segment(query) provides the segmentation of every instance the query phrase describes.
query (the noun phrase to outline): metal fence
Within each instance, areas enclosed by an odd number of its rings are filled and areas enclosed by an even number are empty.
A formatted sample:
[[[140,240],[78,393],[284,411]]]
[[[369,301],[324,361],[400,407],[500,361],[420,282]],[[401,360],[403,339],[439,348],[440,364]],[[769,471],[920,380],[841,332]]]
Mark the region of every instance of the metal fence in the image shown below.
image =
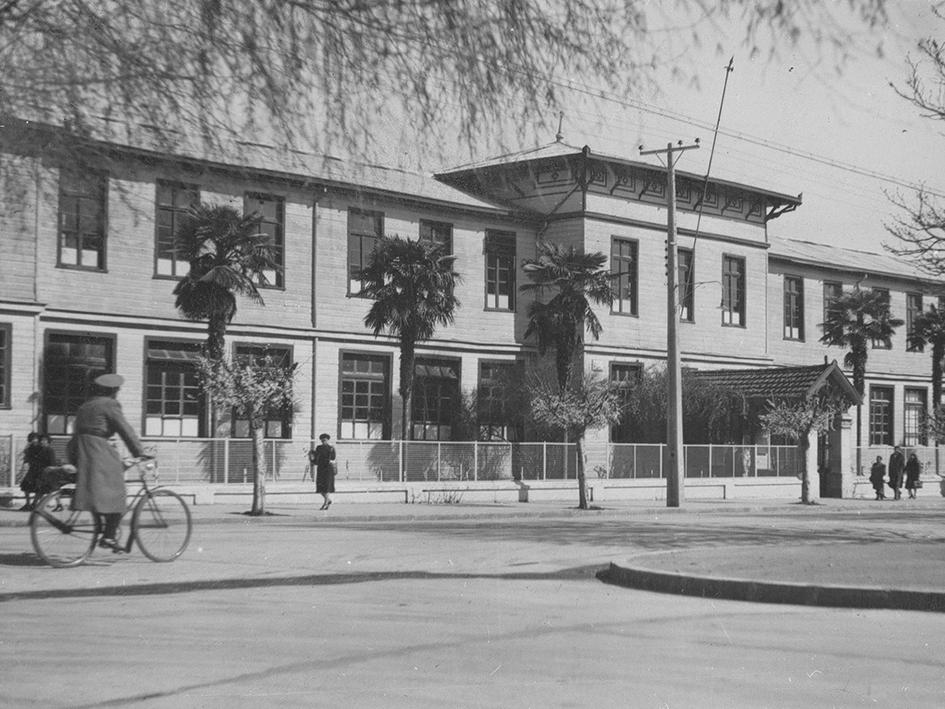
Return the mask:
[[[577,453],[575,444],[547,442],[514,443],[496,442],[344,441],[335,443],[338,481],[373,482],[516,481],[567,480],[576,478]],[[161,439],[143,439],[144,445],[158,456],[161,480],[170,483],[242,483],[252,481],[252,442],[248,439]],[[767,446],[686,445],[683,450],[686,478],[719,478],[795,476],[801,469],[800,451],[796,446]],[[659,444],[591,444],[587,448],[589,464],[585,474],[590,478],[619,479],[663,479],[667,465],[667,448]],[[316,441],[267,439],[262,449],[269,480],[298,483],[310,478],[307,453]],[[25,436],[0,435],[0,486],[15,486],[25,444]],[[55,438],[52,446],[61,460],[64,456],[67,437]]]

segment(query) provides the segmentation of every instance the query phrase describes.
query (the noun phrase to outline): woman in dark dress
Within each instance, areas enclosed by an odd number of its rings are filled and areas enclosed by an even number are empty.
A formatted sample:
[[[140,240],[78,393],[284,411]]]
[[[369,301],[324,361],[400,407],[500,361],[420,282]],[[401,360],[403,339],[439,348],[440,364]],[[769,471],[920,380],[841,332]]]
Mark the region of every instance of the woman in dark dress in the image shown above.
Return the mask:
[[[43,467],[41,458],[43,451],[40,442],[41,435],[32,431],[27,438],[28,445],[23,453],[23,465],[26,470],[20,482],[20,488],[25,497],[25,504],[21,507],[21,511],[29,511],[33,509],[40,496],[39,486]]]
[[[320,510],[325,510],[333,503],[330,496],[335,490],[334,484],[335,472],[335,449],[329,443],[330,438],[329,434],[324,433],[319,436],[320,444],[310,452],[310,462],[315,468],[315,475],[316,493],[322,495],[325,500]]]
[[[918,482],[921,472],[921,465],[915,453],[911,453],[905,467],[905,482],[904,486],[907,490],[910,498],[915,499],[918,486]]]
[[[70,461],[78,469],[73,509],[92,511],[103,526],[103,535],[99,545],[107,548],[118,549],[117,533],[119,524],[126,507],[125,467],[117,451],[108,439],[118,433],[132,456],[143,456],[143,450],[139,439],[123,415],[121,407],[115,398],[124,379],[118,374],[104,374],[95,380],[99,393],[81,406],[76,413],[73,436],[68,449]]]
[[[881,500],[885,499],[884,492],[884,487],[886,471],[886,466],[883,461],[882,456],[877,456],[876,461],[871,467],[870,480],[876,495],[876,500]]]

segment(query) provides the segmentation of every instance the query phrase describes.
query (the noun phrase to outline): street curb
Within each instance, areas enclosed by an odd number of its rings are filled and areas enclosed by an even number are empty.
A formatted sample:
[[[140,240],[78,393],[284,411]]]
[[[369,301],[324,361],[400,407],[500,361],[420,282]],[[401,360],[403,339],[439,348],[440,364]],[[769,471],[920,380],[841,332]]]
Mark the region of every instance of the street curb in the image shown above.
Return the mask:
[[[597,578],[605,583],[641,590],[718,599],[753,602],[819,606],[905,610],[932,612],[945,612],[945,593],[930,591],[917,591],[863,587],[849,587],[829,585],[812,585],[781,582],[766,582],[734,578],[719,578],[691,576],[642,568],[624,567],[611,563],[608,568],[598,572]]]

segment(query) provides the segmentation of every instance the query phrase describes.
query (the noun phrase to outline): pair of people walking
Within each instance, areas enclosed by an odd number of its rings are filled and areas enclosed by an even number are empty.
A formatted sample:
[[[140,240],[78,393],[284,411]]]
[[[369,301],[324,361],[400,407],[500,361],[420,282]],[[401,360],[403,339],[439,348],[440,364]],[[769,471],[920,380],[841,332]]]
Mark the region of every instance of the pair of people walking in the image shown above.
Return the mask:
[[[893,491],[895,501],[901,499],[901,490],[904,486],[910,498],[916,499],[916,491],[920,485],[921,465],[915,453],[911,453],[907,461],[900,446],[895,446],[888,463],[888,484],[886,481],[887,467],[883,462],[882,457],[878,455],[871,469],[870,480],[876,494],[876,500],[885,500],[884,485],[887,484]]]

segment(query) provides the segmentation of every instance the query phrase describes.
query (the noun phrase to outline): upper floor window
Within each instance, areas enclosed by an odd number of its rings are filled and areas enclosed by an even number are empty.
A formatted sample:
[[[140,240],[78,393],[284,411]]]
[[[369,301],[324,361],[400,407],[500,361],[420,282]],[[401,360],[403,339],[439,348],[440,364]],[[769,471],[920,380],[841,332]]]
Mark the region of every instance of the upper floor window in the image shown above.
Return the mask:
[[[918,293],[907,293],[906,298],[906,316],[907,338],[907,350],[911,352],[921,352],[925,349],[920,345],[916,346],[910,344],[915,330],[915,320],[921,315],[923,308],[923,296]]]
[[[745,326],[745,301],[746,293],[745,270],[745,258],[730,256],[723,256],[722,269],[722,323],[726,325]]]
[[[804,306],[803,279],[798,277],[784,276],[783,306],[784,310],[783,317],[784,339],[804,341]]]
[[[679,295],[680,321],[694,322],[694,251],[690,249],[677,248],[677,286]]]
[[[637,315],[638,293],[638,245],[636,241],[612,237],[611,272],[614,276],[613,282],[614,288],[614,297],[611,308],[614,313]]]
[[[348,250],[348,295],[358,295],[362,287],[360,276],[361,271],[368,265],[373,251],[378,241],[383,236],[384,222],[383,213],[367,211],[351,208],[348,212],[347,238]]]
[[[43,396],[42,401],[44,430],[50,434],[67,434],[72,432],[75,415],[79,407],[91,396],[93,379],[104,373],[114,371],[114,340],[109,337],[67,333],[49,333],[46,340],[43,361]]]
[[[842,283],[836,282],[829,282],[825,281],[823,284],[823,322],[827,322],[830,318],[835,306],[834,304],[843,294],[843,288]]]
[[[263,365],[272,368],[292,368],[292,351],[290,347],[259,345],[237,344],[235,348],[235,360],[241,363]],[[268,407],[263,413],[263,420],[264,438],[291,438],[292,410],[291,406],[285,407]],[[233,437],[242,438],[250,437],[251,433],[248,418],[240,418],[234,411],[232,419],[233,423]]]
[[[10,386],[11,376],[12,348],[12,326],[7,323],[0,323],[0,408],[7,408],[11,406]]]
[[[200,201],[198,186],[164,181],[158,181],[156,192],[156,260],[155,275],[179,278],[187,274],[189,270],[189,263],[178,257],[175,245],[175,238],[181,221],[188,209]]]
[[[443,255],[453,255],[453,225],[449,223],[426,220],[420,220],[419,233],[419,239],[430,241],[441,246]]]
[[[511,311],[515,309],[515,273],[516,237],[513,232],[495,231],[487,231],[485,242],[485,309]]]
[[[888,337],[882,340],[878,339],[872,339],[872,347],[875,349],[892,349],[892,343],[891,338]],[[890,294],[888,289],[878,288],[872,288],[873,292],[883,297],[888,305],[890,299]]]
[[[370,439],[381,440],[389,437],[390,405],[389,390],[390,386],[389,357],[356,353],[344,353],[341,359],[339,414],[339,437],[350,439]]]
[[[58,265],[62,266],[96,270],[104,270],[106,265],[106,178],[103,173],[64,168],[60,170],[59,189],[59,232]]]
[[[264,271],[265,281],[261,286],[284,287],[285,252],[284,241],[284,198],[254,193],[248,193],[244,200],[244,214],[256,213],[260,218],[259,231],[267,236],[273,259],[278,268]]]

